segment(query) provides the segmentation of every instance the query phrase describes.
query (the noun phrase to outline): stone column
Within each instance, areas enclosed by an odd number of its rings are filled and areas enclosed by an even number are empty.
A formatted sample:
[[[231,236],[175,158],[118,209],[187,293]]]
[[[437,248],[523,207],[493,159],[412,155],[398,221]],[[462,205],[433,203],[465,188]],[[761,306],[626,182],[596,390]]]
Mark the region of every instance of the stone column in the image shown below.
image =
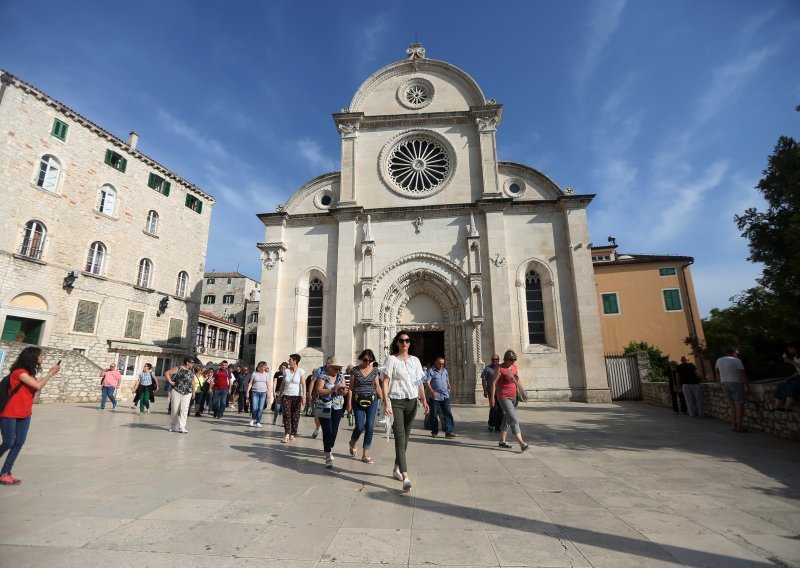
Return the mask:
[[[259,243],[258,247],[261,251],[262,268],[261,283],[261,302],[259,308],[260,312],[257,329],[256,360],[263,360],[267,362],[271,369],[277,369],[277,365],[281,362],[277,357],[278,339],[281,330],[278,309],[281,305],[290,306],[293,298],[285,296],[294,292],[293,286],[286,290],[282,290],[280,286],[283,261],[287,249],[283,241],[285,224],[288,216],[285,214],[267,221],[267,236],[276,239],[270,242]]]
[[[502,105],[488,104],[483,106],[471,108],[471,115],[475,121],[478,128],[481,159],[483,190],[483,197],[500,197],[499,179],[497,162],[496,131],[501,119]]]
[[[561,199],[561,205],[564,217],[569,248],[568,252],[571,279],[580,346],[585,385],[586,402],[611,402],[603,354],[603,347],[595,282],[590,250],[588,246],[589,241],[588,226],[585,209],[590,201],[589,196],[576,196]]]
[[[363,118],[363,113],[340,112],[334,115],[334,120],[341,135],[342,141],[341,164],[341,179],[339,201],[339,206],[347,207],[356,205],[356,152],[360,123]]]
[[[333,316],[334,333],[333,352],[325,355],[334,355],[345,361],[351,361],[355,356],[355,349],[356,317],[355,312],[356,300],[355,296],[357,277],[356,255],[357,245],[357,222],[358,210],[354,208],[341,209],[337,208],[335,214],[339,223],[338,228],[338,245],[335,276],[332,273],[331,292],[332,311],[327,312]]]
[[[512,297],[509,288],[509,276],[506,255],[506,235],[504,219],[503,205],[499,203],[485,211],[486,222],[485,243],[489,261],[482,280],[485,284],[488,280],[491,311],[491,319],[492,339],[490,349],[501,352],[512,347],[516,344],[511,323],[511,315]],[[485,295],[486,289],[484,284],[483,292]]]

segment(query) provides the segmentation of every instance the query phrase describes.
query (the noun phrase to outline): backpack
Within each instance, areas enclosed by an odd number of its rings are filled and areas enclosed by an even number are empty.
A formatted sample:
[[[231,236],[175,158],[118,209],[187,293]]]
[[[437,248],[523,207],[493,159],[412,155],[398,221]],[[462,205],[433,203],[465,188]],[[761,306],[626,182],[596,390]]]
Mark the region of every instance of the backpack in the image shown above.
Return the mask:
[[[10,388],[10,373],[0,380],[0,413],[4,410],[7,404],[10,400],[20,389],[24,383],[20,380],[19,384],[12,391]]]

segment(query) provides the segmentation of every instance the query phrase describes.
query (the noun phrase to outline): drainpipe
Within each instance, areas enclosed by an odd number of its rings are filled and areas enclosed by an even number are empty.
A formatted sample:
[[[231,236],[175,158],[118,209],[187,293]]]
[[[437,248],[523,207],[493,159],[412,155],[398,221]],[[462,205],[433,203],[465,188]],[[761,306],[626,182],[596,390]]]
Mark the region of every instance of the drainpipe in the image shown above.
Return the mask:
[[[692,336],[697,337],[695,318],[691,300],[692,296],[690,296],[687,282],[685,269],[693,264],[695,260],[692,260],[685,264],[681,265],[681,269],[683,280],[684,295],[688,306],[690,323],[691,324]],[[706,375],[704,361],[702,355],[699,356],[703,376],[705,379]]]

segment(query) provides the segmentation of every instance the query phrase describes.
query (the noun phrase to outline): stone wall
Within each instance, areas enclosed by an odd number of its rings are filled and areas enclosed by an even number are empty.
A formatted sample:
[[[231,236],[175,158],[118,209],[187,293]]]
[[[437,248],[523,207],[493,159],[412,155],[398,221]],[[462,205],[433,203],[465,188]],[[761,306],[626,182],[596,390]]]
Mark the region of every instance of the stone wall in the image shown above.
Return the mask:
[[[44,360],[40,377],[44,375],[54,365],[61,359],[61,371],[52,379],[48,383],[37,396],[37,402],[43,403],[60,402],[97,402],[100,398],[100,390],[99,386],[100,376],[103,369],[82,355],[72,350],[43,347]],[[2,368],[2,377],[7,374],[8,370],[22,350],[30,345],[22,343],[0,342],[0,347],[5,353]]]
[[[800,440],[800,413],[776,412],[773,408],[773,401],[776,388],[774,385],[765,385],[755,384],[750,386],[750,390],[745,408],[744,424],[748,429],[761,431],[772,435]],[[729,421],[728,405],[721,388],[717,383],[703,383],[704,410],[707,416]],[[672,404],[667,382],[650,382],[642,381],[643,401],[654,405],[672,408]]]

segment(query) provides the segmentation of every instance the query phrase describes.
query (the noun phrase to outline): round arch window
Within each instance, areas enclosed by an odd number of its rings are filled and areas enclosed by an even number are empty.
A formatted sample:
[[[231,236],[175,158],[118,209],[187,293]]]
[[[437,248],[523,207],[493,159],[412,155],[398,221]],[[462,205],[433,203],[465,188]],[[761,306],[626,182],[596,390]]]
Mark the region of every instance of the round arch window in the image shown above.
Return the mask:
[[[422,78],[414,78],[400,85],[396,94],[398,100],[401,105],[409,109],[416,110],[426,107],[431,103],[434,95],[434,89],[432,83],[426,79]]]
[[[423,198],[436,194],[444,188],[452,177],[455,167],[456,158],[452,147],[445,137],[433,131],[421,130],[402,134],[386,145],[381,152],[379,160],[379,170],[383,179],[390,189],[403,196],[413,198]]]

